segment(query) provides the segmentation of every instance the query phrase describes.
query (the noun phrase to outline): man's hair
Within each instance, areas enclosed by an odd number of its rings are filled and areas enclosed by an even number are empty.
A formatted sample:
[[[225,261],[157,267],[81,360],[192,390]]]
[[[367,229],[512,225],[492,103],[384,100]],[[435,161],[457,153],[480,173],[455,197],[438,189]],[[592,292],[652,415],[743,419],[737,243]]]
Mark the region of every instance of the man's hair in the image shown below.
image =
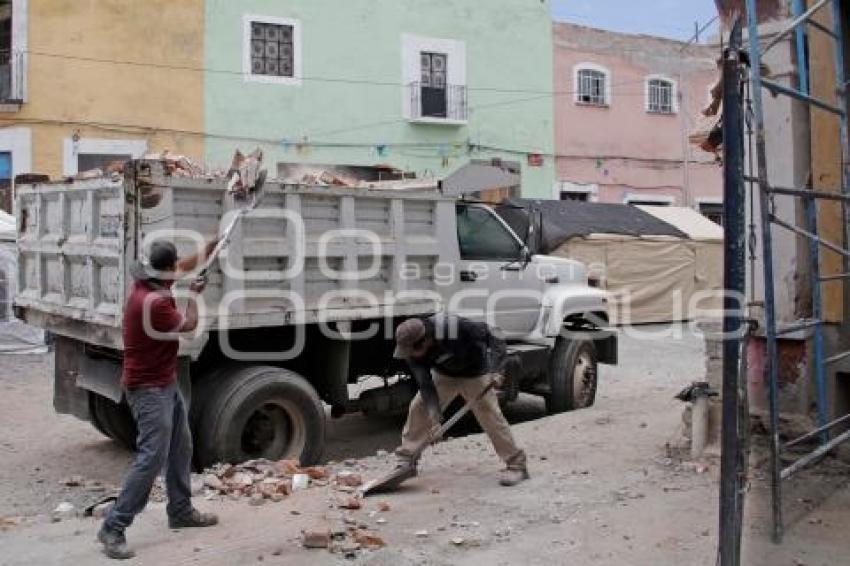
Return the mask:
[[[149,263],[152,268],[158,271],[164,271],[172,269],[176,263],[178,258],[176,248],[173,243],[166,241],[155,241],[150,247],[148,255]]]

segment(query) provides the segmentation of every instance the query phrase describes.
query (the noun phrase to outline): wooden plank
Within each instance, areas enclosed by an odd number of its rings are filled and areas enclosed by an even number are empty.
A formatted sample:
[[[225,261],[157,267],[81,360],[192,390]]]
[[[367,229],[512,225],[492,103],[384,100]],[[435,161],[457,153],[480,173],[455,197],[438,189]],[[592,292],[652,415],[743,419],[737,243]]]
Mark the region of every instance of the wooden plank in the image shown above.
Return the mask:
[[[814,189],[832,192],[841,190],[841,148],[838,116],[816,108],[811,108],[812,185]],[[831,102],[835,100],[836,81],[832,38],[816,30],[810,30],[809,37],[810,55],[809,59],[810,67],[809,72],[812,95]],[[819,235],[827,240],[845,245],[841,203],[819,201],[818,206],[818,217]],[[842,322],[844,305],[842,279],[823,284],[823,319],[828,322]],[[838,254],[822,249],[821,256],[821,274],[827,276],[843,273],[842,259]],[[814,18],[817,22],[832,29],[831,10],[820,10]],[[808,6],[814,5],[817,0],[808,0]]]

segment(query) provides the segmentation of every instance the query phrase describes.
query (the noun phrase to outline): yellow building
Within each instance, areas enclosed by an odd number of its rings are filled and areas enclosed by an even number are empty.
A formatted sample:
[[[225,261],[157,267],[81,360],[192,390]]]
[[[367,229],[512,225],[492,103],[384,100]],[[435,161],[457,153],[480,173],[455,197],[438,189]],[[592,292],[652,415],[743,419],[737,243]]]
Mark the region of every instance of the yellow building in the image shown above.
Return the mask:
[[[56,177],[103,165],[120,158],[166,149],[202,159],[204,153],[203,127],[204,121],[203,75],[204,43],[204,0],[0,0],[0,188],[17,174],[35,172]]]

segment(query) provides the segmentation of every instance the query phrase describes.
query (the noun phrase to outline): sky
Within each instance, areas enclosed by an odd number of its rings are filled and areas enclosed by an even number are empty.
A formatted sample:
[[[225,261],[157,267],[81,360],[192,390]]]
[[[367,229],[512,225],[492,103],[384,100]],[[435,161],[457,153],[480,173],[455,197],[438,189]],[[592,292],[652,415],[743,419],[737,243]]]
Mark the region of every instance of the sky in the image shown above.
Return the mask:
[[[713,0],[552,0],[554,19],[619,32],[646,34],[687,41],[695,35],[694,23],[699,21],[701,25],[709,22],[717,13]],[[705,32],[709,36],[716,34],[718,30],[717,23],[713,23]]]

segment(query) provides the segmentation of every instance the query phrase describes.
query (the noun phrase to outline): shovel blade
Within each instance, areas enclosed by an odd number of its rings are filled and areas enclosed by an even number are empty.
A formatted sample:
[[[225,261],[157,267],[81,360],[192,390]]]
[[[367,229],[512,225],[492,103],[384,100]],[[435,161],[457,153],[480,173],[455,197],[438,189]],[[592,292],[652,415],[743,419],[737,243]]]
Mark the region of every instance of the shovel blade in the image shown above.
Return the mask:
[[[405,481],[417,475],[416,465],[411,464],[409,465],[401,466],[384,476],[371,481],[363,486],[361,493],[364,497],[371,494],[388,492],[396,489]]]

